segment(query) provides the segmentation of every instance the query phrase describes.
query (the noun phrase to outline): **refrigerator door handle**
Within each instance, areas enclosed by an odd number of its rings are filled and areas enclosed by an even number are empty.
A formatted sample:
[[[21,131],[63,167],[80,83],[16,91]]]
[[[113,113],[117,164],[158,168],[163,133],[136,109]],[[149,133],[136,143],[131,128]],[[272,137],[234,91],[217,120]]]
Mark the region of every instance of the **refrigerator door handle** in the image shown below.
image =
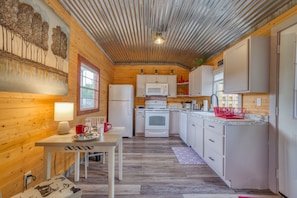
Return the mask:
[[[131,102],[129,102],[128,113],[128,115],[131,115],[131,105],[132,107]]]

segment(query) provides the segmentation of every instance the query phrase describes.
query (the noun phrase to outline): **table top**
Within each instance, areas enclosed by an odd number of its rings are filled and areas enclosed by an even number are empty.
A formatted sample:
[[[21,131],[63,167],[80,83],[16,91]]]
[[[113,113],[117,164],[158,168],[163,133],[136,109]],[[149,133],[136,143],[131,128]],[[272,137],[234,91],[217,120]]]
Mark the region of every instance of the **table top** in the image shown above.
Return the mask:
[[[91,140],[85,141],[77,141],[72,137],[75,136],[75,128],[71,129],[69,134],[61,135],[54,135],[46,138],[39,141],[35,142],[35,146],[63,146],[67,145],[76,146],[114,146],[118,145],[119,142],[122,137],[122,133],[123,133],[125,128],[123,127],[112,127],[109,131],[104,133],[104,138],[99,138]]]

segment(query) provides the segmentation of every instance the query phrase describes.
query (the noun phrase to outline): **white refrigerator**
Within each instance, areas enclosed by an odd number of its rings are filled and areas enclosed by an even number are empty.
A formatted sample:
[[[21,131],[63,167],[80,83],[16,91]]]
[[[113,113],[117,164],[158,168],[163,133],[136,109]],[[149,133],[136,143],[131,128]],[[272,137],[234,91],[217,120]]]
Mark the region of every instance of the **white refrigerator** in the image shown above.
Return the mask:
[[[134,90],[133,85],[122,85],[110,84],[109,87],[108,109],[108,122],[113,125],[111,126],[114,127],[125,127],[125,132],[123,133],[123,137],[132,137],[133,135],[133,118],[134,96]]]

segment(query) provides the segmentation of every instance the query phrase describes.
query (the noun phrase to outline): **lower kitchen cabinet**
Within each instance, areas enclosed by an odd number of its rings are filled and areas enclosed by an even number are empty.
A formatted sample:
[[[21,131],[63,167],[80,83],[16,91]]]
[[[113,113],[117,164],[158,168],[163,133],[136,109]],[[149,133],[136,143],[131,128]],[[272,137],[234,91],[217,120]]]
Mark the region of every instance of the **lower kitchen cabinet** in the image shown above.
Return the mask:
[[[207,164],[221,177],[225,176],[224,175],[224,153],[225,155],[224,148],[224,136],[225,132],[224,129],[224,125],[208,121],[205,121],[204,130],[205,130],[204,139],[205,150],[204,151],[204,159]]]
[[[194,151],[201,157],[205,156],[204,155],[203,149],[204,145],[203,132],[203,118],[202,118],[198,115],[194,113],[190,113],[188,116],[188,128],[187,130],[188,134],[187,138],[189,146],[191,146]]]
[[[180,128],[179,125],[179,120],[180,114],[179,110],[170,110],[170,114],[169,129],[169,135],[178,135],[179,133]]]
[[[188,144],[187,139],[187,118],[188,120],[187,112],[183,111],[181,111],[180,114],[179,124],[180,132],[180,137],[183,141],[184,143]]]
[[[204,120],[204,160],[225,182],[230,188],[249,189],[268,189],[268,125],[251,125],[247,124],[243,125],[227,125],[207,120]]]
[[[144,109],[135,109],[135,136],[144,136],[145,126],[145,114]]]

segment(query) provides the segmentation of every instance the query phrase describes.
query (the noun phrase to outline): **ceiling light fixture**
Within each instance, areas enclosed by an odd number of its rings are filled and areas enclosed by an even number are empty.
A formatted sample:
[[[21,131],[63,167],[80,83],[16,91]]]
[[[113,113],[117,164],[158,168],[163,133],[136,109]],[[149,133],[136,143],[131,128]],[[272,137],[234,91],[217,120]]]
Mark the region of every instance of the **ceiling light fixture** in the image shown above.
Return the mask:
[[[158,32],[157,31],[156,36],[154,40],[154,43],[157,44],[162,44],[166,41],[165,40],[162,36],[162,33]]]

